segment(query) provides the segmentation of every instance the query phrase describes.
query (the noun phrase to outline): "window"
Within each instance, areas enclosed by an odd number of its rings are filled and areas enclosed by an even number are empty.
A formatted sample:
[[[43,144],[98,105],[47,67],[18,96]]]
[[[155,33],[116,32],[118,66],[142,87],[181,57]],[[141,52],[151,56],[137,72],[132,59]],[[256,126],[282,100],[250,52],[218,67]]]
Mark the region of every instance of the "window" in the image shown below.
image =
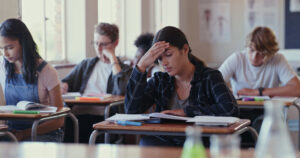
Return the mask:
[[[135,54],[136,50],[136,49],[134,45],[134,41],[141,33],[141,1],[139,0],[132,0],[128,1],[120,0],[98,0],[98,21],[101,22],[106,22],[116,24],[119,28],[119,45],[116,49],[116,55],[119,56],[125,56],[131,58],[133,58]]]
[[[179,27],[179,0],[156,0],[155,3],[155,30],[157,31],[166,26],[170,26]]]
[[[22,20],[26,24],[30,31],[35,41],[38,46],[39,52],[43,59],[50,61],[61,61],[65,60],[65,42],[64,37],[65,39],[64,24],[64,0],[22,0],[20,5],[21,15]]]

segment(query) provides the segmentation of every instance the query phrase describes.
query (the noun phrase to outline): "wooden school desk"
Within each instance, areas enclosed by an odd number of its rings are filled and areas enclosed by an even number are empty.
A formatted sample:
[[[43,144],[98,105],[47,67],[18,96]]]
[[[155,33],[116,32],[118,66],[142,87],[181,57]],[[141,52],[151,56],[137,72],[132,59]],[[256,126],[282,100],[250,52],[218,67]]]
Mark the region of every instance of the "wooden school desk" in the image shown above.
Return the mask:
[[[125,97],[123,96],[112,96],[99,100],[84,100],[68,99],[64,99],[64,101],[68,106],[72,108],[75,105],[79,106],[92,105],[105,106],[105,110],[104,117],[105,119],[109,117],[110,108],[113,106],[122,105],[124,104],[124,101]]]
[[[100,158],[100,157],[107,158],[181,158],[182,148],[178,147],[143,147],[135,145],[110,145],[106,144],[96,145],[74,144],[53,143],[31,142],[26,142],[24,143],[0,143],[0,157],[7,158],[21,158],[19,157],[28,158],[35,158],[39,157],[48,158]],[[240,158],[254,158],[254,149],[250,149],[248,150],[240,150]],[[209,149],[206,149],[206,154],[207,158],[211,158]],[[299,151],[296,156],[300,157]]]
[[[33,122],[31,135],[32,141],[35,141],[37,136],[37,128],[39,124],[40,123],[45,121],[63,117],[69,116],[72,120],[74,124],[74,142],[78,143],[79,132],[78,132],[79,130],[77,118],[72,114],[70,108],[66,107],[64,107],[59,111],[55,113],[47,114],[22,114],[4,113],[0,113],[0,120],[32,120]]]
[[[238,106],[239,108],[244,109],[242,108],[247,109],[264,109],[264,101],[243,101],[237,100]],[[284,110],[284,117],[286,121],[287,119],[288,108],[292,106],[296,107],[296,108],[298,112],[299,119],[299,123],[298,127],[300,131],[300,108],[299,105],[295,102],[285,102],[284,105],[285,103]],[[298,133],[298,150],[300,150],[300,132],[299,130]]]
[[[105,139],[105,143],[109,143],[109,139],[108,134],[127,134],[148,135],[157,135],[180,136],[185,136],[185,128],[188,126],[193,126],[193,124],[183,123],[167,123],[153,124],[149,124],[145,123],[140,126],[126,126],[120,125],[107,121],[103,121],[101,122],[93,125],[94,130],[90,137],[89,145],[90,144],[94,144],[96,139],[99,134],[106,134]],[[227,127],[225,127],[201,126],[202,132],[202,136],[209,136],[213,134],[218,134],[222,135],[227,134],[241,134],[247,131],[248,131],[252,134],[255,141],[256,142],[258,136],[256,132],[253,128],[249,126],[250,124],[250,120],[244,119],[240,119],[240,121]]]
[[[0,136],[5,136],[9,137],[12,141],[17,142],[18,142],[17,138],[9,131],[8,130],[8,126],[4,124],[0,124]]]

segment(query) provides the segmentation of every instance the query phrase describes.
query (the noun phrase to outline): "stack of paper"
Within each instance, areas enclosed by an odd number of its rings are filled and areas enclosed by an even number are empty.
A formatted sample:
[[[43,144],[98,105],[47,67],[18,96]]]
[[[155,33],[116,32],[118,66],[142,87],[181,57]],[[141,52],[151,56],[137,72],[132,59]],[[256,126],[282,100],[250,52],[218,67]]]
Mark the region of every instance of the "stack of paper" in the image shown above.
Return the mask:
[[[293,102],[298,98],[296,97],[288,97],[278,96],[274,96],[274,98],[273,96],[271,100],[281,101],[286,102]]]
[[[193,122],[197,125],[201,125],[214,126],[228,126],[235,123],[239,121],[239,118],[234,117],[230,117],[214,116],[196,116],[193,118],[188,120],[187,122]]]
[[[82,95],[78,92],[69,92],[67,93],[62,95],[62,98],[65,99],[76,99],[74,98],[79,97]]]

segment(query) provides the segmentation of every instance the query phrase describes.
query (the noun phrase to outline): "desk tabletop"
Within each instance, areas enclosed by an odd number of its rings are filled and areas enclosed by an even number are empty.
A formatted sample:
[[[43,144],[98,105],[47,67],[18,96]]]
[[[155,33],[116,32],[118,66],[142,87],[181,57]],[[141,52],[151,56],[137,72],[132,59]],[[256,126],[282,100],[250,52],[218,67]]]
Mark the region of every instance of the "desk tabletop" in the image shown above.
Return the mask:
[[[239,106],[262,106],[263,108],[264,104],[264,101],[245,101],[237,100],[238,107]],[[291,102],[285,102],[285,106],[290,106],[294,104]]]
[[[120,125],[107,121],[103,121],[101,122],[93,125],[93,128],[99,130],[114,130],[135,131],[141,131],[162,132],[167,132],[171,133],[172,132],[181,133],[185,133],[185,128],[188,126],[193,126],[193,124],[183,123],[169,123],[153,124],[149,124],[145,123],[140,126],[124,126]],[[234,133],[239,130],[250,125],[250,120],[244,119],[240,119],[240,121],[234,124],[227,127],[206,126],[201,126],[202,132],[202,133],[213,134],[229,134]]]
[[[25,143],[0,143],[0,157],[11,158],[17,158],[21,157],[28,158],[35,158],[39,157],[48,158],[97,158],[101,157],[106,158],[180,158],[181,156],[182,148],[168,147],[142,147],[134,145],[103,145],[105,144],[93,146],[82,144],[75,144],[49,143],[27,142]],[[240,157],[247,158],[253,158],[254,154],[254,149],[248,150],[241,150]],[[209,150],[206,150],[206,154],[208,158],[210,157]]]
[[[53,116],[62,114],[70,112],[70,108],[68,107],[63,107],[63,108],[55,113],[39,114],[21,114],[5,113],[0,113],[0,119],[37,119]]]
[[[92,100],[84,100],[68,99],[64,99],[64,102],[69,105],[75,105],[73,104],[80,105],[84,105],[91,104],[96,105],[94,104],[99,105],[106,105],[111,103],[120,101],[124,101],[125,97],[123,96],[111,96],[109,97],[108,97],[98,101]]]

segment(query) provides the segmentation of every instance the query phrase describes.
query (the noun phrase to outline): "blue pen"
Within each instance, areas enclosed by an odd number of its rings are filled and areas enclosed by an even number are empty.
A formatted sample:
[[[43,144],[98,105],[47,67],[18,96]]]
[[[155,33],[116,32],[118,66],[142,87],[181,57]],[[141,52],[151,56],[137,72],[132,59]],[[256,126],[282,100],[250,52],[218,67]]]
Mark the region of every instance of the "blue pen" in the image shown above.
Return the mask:
[[[141,126],[143,124],[141,122],[127,121],[121,121],[119,120],[115,122],[119,125],[127,126],[126,125],[138,126]]]

